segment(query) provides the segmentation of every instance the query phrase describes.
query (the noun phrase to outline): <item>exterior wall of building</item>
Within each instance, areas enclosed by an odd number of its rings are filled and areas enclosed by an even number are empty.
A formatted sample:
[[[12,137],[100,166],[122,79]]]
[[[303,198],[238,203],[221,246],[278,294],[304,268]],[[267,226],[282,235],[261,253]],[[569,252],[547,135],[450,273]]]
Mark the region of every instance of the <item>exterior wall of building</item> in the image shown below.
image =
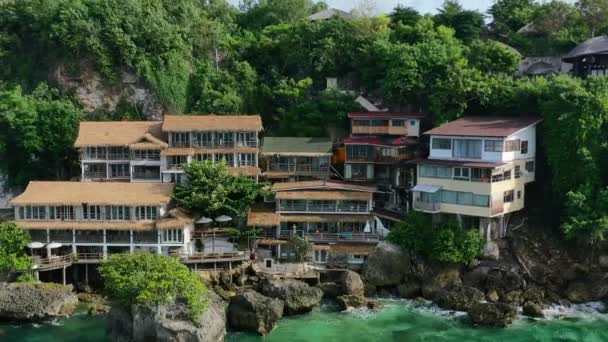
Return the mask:
[[[475,160],[487,162],[507,162],[515,160],[535,158],[536,144],[536,130],[535,126],[531,126],[504,139],[500,138],[474,137],[448,136],[431,136],[431,139],[429,159],[440,159],[451,160],[456,159],[453,154],[454,148],[454,142],[452,141],[450,149],[443,149],[433,148],[433,139],[447,139],[456,140],[460,139],[469,140],[481,140],[481,158]],[[504,142],[518,140],[528,142],[528,151],[526,154],[522,154],[520,150],[508,152],[504,151]],[[486,141],[500,141],[503,146],[503,152],[490,152],[485,150]]]

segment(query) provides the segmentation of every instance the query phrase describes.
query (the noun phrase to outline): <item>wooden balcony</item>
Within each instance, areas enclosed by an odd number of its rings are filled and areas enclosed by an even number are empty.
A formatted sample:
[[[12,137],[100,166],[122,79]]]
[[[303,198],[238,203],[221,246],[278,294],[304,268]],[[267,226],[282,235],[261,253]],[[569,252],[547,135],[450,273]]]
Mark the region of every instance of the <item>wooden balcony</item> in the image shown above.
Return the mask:
[[[45,271],[58,269],[70,266],[72,265],[74,259],[72,254],[66,254],[68,255],[57,256],[53,256],[45,258],[37,257],[36,256],[32,258],[33,263],[34,267],[37,271]]]
[[[234,251],[232,252],[210,253],[191,253],[193,254],[175,253],[171,255],[179,257],[181,262],[186,264],[193,263],[205,263],[228,262],[248,261],[249,255],[243,251]]]
[[[378,135],[385,135],[389,134],[389,126],[353,126],[352,129],[352,134]]]

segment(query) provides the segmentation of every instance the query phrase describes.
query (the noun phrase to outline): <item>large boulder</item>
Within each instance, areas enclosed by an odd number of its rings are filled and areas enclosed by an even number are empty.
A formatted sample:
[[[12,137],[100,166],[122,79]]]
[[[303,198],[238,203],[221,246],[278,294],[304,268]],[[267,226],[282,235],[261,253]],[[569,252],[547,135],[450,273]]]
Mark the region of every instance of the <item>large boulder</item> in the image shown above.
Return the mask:
[[[535,303],[530,301],[529,301],[524,304],[522,308],[523,314],[532,317],[544,318],[543,308],[542,304]]]
[[[504,327],[512,323],[512,321],[516,318],[517,310],[515,306],[503,303],[477,303],[472,305],[468,312],[468,316],[474,324],[490,326]]]
[[[379,310],[383,308],[383,304],[377,301],[367,299],[363,296],[357,295],[344,295],[336,298],[338,304],[342,310],[347,310],[353,308],[360,308],[365,307],[371,310]]]
[[[439,306],[446,309],[461,311],[467,311],[474,305],[485,299],[484,293],[475,288],[466,286],[458,286],[452,288],[449,290],[441,290],[437,297],[436,301]]]
[[[292,279],[280,280],[267,279],[262,283],[261,290],[262,294],[269,297],[279,299],[283,301],[285,305],[285,313],[290,315],[308,312],[312,310],[312,308],[319,304],[323,296],[322,290],[316,287],[312,287],[305,283],[304,282]]]
[[[224,341],[226,320],[225,309],[225,302],[213,292],[209,292],[208,307],[194,322],[186,305],[182,303],[175,303],[151,307],[139,306],[133,306],[129,308],[119,305],[113,305],[107,318],[107,329],[109,340],[115,342],[146,342],[150,341],[167,342],[219,342]]]
[[[267,297],[260,294],[254,291],[246,291],[245,293],[232,297],[228,309],[228,324],[233,328],[240,330],[248,330],[256,332],[261,335],[266,335],[270,333],[276,322],[283,317],[284,303],[280,300]]]
[[[525,288],[525,281],[522,276],[518,273],[512,271],[500,269],[493,269],[488,272],[485,280],[485,284],[488,289],[495,289],[499,291],[504,293]]]
[[[0,285],[0,319],[36,321],[50,319],[61,316],[67,316],[71,315],[78,304],[78,297],[72,290],[72,285],[67,286],[50,283],[38,283],[34,284],[26,283],[14,283],[8,284],[4,283]]]
[[[317,285],[323,291],[324,295],[325,296],[329,298],[335,298],[343,294],[343,288],[341,284],[333,282],[324,282]]]
[[[406,274],[408,274],[410,269],[410,258],[401,248],[396,245],[386,242],[380,242],[375,248],[369,256],[365,265],[362,273],[367,283],[376,286],[396,286],[401,284]]]
[[[436,300],[441,291],[442,290],[460,286],[462,283],[461,275],[459,270],[455,268],[447,268],[449,269],[444,269],[437,272],[428,278],[423,282],[422,290],[422,294],[424,298],[431,300]]]
[[[398,293],[401,298],[414,298],[419,296],[421,289],[420,285],[418,283],[414,282],[410,282],[399,285],[397,288]]]
[[[352,271],[348,270],[344,272],[342,280],[342,293],[346,295],[353,295],[364,296],[364,284],[359,274]]]

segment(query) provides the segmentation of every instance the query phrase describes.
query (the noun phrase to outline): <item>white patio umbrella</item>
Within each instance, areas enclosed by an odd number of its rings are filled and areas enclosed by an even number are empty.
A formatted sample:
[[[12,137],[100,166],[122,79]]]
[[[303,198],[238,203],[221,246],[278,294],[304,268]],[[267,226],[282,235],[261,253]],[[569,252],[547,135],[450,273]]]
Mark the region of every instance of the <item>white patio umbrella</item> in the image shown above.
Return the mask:
[[[364,233],[371,233],[371,227],[369,223],[370,222],[367,222],[364,228]]]
[[[213,219],[206,217],[202,216],[204,217],[201,217],[198,221],[197,219],[196,223],[205,224],[213,222]]]
[[[27,244],[27,247],[31,249],[36,249],[44,247],[44,244],[40,242],[31,242]]]
[[[215,219],[216,222],[228,222],[232,220],[232,218],[226,215],[222,215],[216,218]]]

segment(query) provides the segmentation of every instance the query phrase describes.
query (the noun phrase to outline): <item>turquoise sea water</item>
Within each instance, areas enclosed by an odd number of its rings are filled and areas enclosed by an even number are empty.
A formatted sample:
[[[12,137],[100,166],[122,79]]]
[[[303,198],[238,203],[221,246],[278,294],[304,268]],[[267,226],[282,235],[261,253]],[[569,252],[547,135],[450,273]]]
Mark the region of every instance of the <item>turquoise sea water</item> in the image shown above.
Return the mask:
[[[334,306],[326,304],[319,309],[310,314],[283,319],[268,337],[260,337],[256,335],[230,331],[227,338],[229,342],[272,341],[312,341],[316,342],[327,341],[450,341],[488,341],[495,342],[534,341],[608,341],[608,316],[601,313],[605,309],[599,305],[578,306],[570,309],[556,308],[548,312],[551,318],[540,320],[518,319],[510,328],[500,329],[474,328],[467,324],[464,314],[437,310],[434,306],[416,305],[411,302],[391,300],[385,302],[385,307],[379,314],[364,310],[356,310],[348,312],[337,312]],[[106,341],[103,318],[90,318],[83,314],[50,324],[0,325],[0,341],[48,342],[71,341]]]

